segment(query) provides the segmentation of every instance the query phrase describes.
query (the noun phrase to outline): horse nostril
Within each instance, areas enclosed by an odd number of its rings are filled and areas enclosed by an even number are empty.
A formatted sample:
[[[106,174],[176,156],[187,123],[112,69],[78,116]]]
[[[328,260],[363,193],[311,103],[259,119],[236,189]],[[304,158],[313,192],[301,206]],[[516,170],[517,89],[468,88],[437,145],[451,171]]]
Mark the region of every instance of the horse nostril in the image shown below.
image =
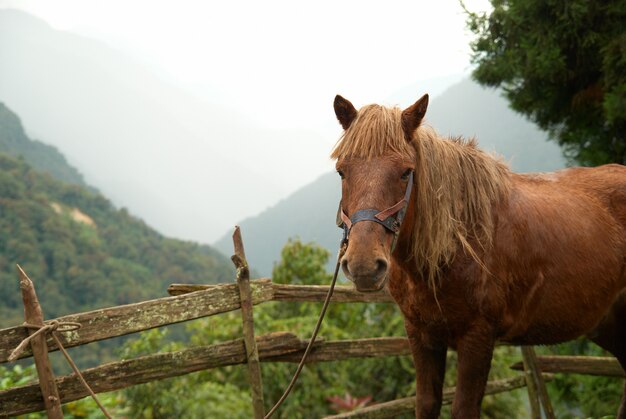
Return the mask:
[[[341,262],[341,267],[343,271],[347,278],[351,280],[351,274],[348,266],[348,262],[347,258],[344,257]]]
[[[386,274],[388,265],[387,261],[384,259],[380,258],[376,260],[376,277],[379,278],[383,277]]]

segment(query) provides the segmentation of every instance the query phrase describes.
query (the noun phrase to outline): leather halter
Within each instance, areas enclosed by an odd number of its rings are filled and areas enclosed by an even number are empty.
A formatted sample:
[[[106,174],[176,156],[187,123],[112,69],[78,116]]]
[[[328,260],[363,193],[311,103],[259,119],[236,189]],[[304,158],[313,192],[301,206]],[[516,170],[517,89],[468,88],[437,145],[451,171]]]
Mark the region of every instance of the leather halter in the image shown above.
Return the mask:
[[[391,250],[393,253],[400,230],[400,227],[405,215],[412,189],[414,176],[411,170],[409,177],[407,187],[403,199],[394,205],[381,211],[374,209],[366,209],[358,210],[349,217],[345,214],[340,204],[337,216],[337,226],[344,230],[344,241],[348,241],[351,228],[357,223],[363,221],[368,221],[377,223],[383,226],[389,232],[394,234]]]

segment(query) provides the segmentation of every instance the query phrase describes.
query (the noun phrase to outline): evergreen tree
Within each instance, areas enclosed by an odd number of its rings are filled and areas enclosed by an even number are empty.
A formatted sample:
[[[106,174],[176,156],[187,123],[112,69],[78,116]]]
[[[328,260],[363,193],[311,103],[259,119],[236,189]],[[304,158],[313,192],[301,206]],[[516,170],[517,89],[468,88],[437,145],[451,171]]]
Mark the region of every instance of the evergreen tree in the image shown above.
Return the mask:
[[[513,109],[527,116],[560,143],[570,159],[584,165],[594,165],[612,162],[624,164],[626,157],[626,26],[626,0],[490,0],[494,8],[490,14],[468,13],[468,27],[477,35],[472,44],[474,63],[478,65],[473,74],[474,78],[483,85],[502,87]]]

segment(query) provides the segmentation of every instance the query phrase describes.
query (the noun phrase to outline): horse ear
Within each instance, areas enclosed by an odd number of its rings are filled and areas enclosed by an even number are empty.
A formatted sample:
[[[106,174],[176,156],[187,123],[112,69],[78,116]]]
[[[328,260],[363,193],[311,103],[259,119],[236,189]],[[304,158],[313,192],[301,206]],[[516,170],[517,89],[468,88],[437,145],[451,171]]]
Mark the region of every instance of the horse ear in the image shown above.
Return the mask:
[[[429,95],[425,94],[417,101],[411,106],[403,111],[401,116],[402,126],[406,134],[407,138],[412,138],[415,131],[419,126],[425,115],[428,105],[429,99]]]
[[[344,130],[347,130],[357,115],[357,111],[351,102],[339,95],[336,95],[334,102],[334,110],[337,118]]]

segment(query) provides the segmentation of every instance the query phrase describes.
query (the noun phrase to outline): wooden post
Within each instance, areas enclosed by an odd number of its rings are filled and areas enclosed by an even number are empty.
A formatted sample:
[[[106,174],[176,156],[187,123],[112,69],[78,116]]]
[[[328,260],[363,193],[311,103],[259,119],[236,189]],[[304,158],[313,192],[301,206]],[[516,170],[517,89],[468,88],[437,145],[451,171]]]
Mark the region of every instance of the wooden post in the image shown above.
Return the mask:
[[[41,333],[39,336],[32,338],[30,342],[32,350],[40,385],[41,391],[48,417],[54,419],[63,419],[63,412],[61,406],[60,399],[54,375],[51,368],[48,357],[48,352],[45,333]],[[23,299],[25,318],[25,323],[44,327],[43,314],[35,291],[33,283],[19,265],[17,265],[20,278],[20,287]],[[29,329],[29,335],[32,335],[38,331],[33,329]]]
[[[542,419],[540,407],[540,403],[538,395],[537,388],[531,369],[529,359],[525,350],[526,346],[520,346],[522,354],[524,375],[526,383],[531,413],[531,419]]]
[[[233,234],[234,254],[231,258],[237,270],[237,281],[239,288],[243,326],[244,341],[246,350],[247,360],[252,396],[254,415],[255,419],[263,419],[265,415],[263,395],[262,379],[258,351],[254,333],[253,310],[249,267],[246,259],[240,229],[237,225]]]
[[[557,373],[564,373],[626,378],[626,372],[622,368],[616,358],[612,357],[586,356],[569,356],[559,355],[557,356],[537,356],[537,365],[542,372]],[[516,370],[523,370],[523,362],[515,362],[510,368]]]
[[[536,354],[532,346],[522,346],[522,352],[525,366],[528,365],[535,385],[536,385],[536,390],[544,412],[547,419],[555,419],[555,414],[548,395],[546,386],[541,374],[541,371],[538,365]]]

